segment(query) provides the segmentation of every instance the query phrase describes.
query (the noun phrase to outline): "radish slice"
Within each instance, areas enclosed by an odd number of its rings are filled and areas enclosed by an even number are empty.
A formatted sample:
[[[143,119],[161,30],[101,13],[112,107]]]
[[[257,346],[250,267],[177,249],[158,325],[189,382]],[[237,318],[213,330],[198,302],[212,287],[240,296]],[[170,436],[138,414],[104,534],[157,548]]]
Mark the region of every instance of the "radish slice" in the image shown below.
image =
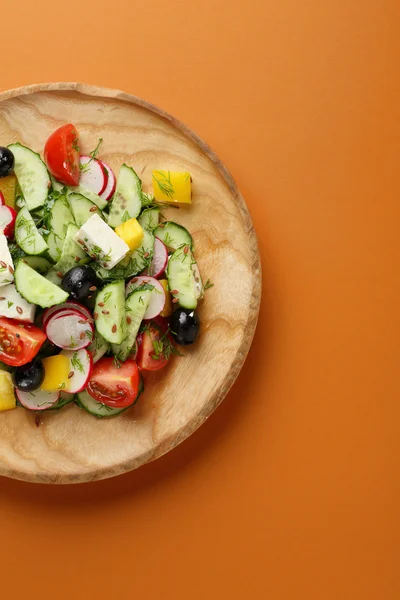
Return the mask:
[[[150,303],[144,315],[143,319],[146,320],[152,319],[161,313],[164,307],[166,298],[164,288],[158,280],[149,276],[140,276],[132,279],[126,286],[126,296],[135,289],[142,285],[146,284],[154,286],[154,290],[152,291]]]
[[[60,316],[75,315],[79,315],[83,318],[86,319],[87,317],[77,310],[72,308],[67,307],[65,308],[60,308],[57,310],[53,311],[51,315],[46,318],[46,321],[43,320],[43,327],[45,328],[50,319],[50,317],[55,316]],[[58,307],[53,307],[56,308]]]
[[[73,394],[80,392],[85,388],[90,377],[93,365],[92,355],[87,349],[81,349],[76,351],[68,351],[64,350],[60,353],[66,356],[70,363],[68,389],[68,393]]]
[[[114,194],[116,187],[116,178],[111,168],[108,164],[103,161],[99,160],[99,162],[105,170],[107,178],[108,178],[106,187],[100,195],[104,200],[110,200]]]
[[[80,186],[99,195],[105,190],[108,181],[106,177],[106,174],[102,166],[97,159],[93,159],[89,156],[80,156],[80,164],[82,168],[80,175]]]
[[[92,317],[91,313],[85,306],[80,304],[77,302],[68,300],[65,303],[48,308],[43,312],[42,321],[44,327],[49,319],[53,314],[62,310],[68,309],[70,311],[77,311],[84,315],[86,318],[91,319]]]
[[[0,205],[5,205],[5,198],[2,192],[0,190]]]
[[[15,222],[17,213],[13,208],[5,205],[0,205],[0,230],[3,230],[4,235],[8,238],[12,238],[14,235]]]
[[[94,333],[94,328],[92,322],[77,311],[74,312],[70,312],[54,313],[47,322],[45,327],[45,331],[48,338],[52,343],[61,348],[67,350],[79,350],[88,346],[92,341]]]
[[[160,277],[163,272],[164,272],[168,262],[168,252],[166,247],[164,243],[159,239],[155,237],[154,251],[152,261],[148,269],[144,273],[144,275],[149,275],[156,278]]]
[[[26,408],[30,410],[39,411],[45,410],[53,406],[59,399],[60,395],[59,391],[52,392],[44,391],[39,389],[29,392],[22,391],[16,388],[15,391],[18,399],[21,404]]]

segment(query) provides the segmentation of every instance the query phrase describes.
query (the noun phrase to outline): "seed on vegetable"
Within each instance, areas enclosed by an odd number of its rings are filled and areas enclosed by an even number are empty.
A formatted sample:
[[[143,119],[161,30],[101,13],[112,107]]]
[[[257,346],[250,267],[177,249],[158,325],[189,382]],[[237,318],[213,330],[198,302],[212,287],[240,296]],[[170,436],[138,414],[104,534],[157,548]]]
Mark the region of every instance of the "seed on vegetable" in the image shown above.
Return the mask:
[[[70,371],[72,372],[69,372],[68,377],[68,379],[71,379],[74,375],[74,371]]]
[[[0,263],[1,267],[6,268],[7,266],[7,265],[4,261],[0,261]]]
[[[126,319],[128,325],[131,324],[131,320],[132,321],[131,317],[128,316]]]
[[[132,283],[134,283],[138,281],[138,277],[137,279],[136,277],[132,279]]]
[[[85,325],[87,321],[83,319],[81,320],[79,320],[78,323],[81,324]]]
[[[16,309],[19,314],[22,314],[23,313],[23,309],[21,307],[17,306]]]
[[[5,297],[0,297],[0,301],[1,301],[5,300]]]
[[[81,260],[79,256],[75,256],[75,262],[80,262],[80,260]]]
[[[144,258],[148,258],[150,255],[149,251],[148,253],[147,251],[143,256]]]
[[[189,247],[187,246],[185,246],[183,252],[184,250],[184,254],[187,254],[189,251]]]
[[[81,341],[82,340],[85,338],[86,334],[86,332],[81,332],[80,337],[79,335]]]
[[[63,277],[63,275],[61,271],[58,271],[57,274],[58,277],[62,279]]]
[[[107,315],[109,314],[109,311],[107,310],[102,310],[102,314]]]
[[[100,307],[104,307],[105,305],[105,303],[103,302],[99,302],[98,305]]]
[[[165,226],[165,224],[163,223],[159,225],[159,228],[164,228]]]
[[[3,342],[2,342],[5,347],[9,347],[11,344],[12,343],[8,340],[3,340]]]
[[[14,274],[14,271],[13,266],[12,268],[10,264],[8,267],[9,272],[12,274]]]
[[[89,290],[89,291],[93,291],[92,292],[97,290],[97,286],[94,285],[90,287]]]
[[[176,303],[180,300],[177,298],[173,298],[172,301],[172,303]]]
[[[112,333],[116,333],[117,329],[117,325],[115,323],[112,328]]]
[[[95,321],[98,317],[99,316],[98,313],[95,312],[93,316],[94,316],[94,319]]]
[[[94,206],[90,208],[90,212],[96,212],[97,210],[97,206]]]
[[[171,290],[170,294],[171,293],[172,295],[176,295],[180,292],[177,290]]]
[[[21,261],[26,264],[28,264],[28,262],[24,259],[22,257]]]

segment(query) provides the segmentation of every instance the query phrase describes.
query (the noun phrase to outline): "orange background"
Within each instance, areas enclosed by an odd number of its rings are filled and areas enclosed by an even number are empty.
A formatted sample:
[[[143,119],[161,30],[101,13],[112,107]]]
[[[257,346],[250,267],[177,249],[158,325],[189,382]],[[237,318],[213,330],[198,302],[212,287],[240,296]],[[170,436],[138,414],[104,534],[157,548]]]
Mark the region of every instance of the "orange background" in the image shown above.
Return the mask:
[[[228,165],[250,207],[258,233],[263,263],[263,302],[257,334],[248,361],[231,393],[211,419],[189,440],[163,459],[117,479],[74,487],[44,487],[1,479],[0,484],[0,593],[2,598],[217,600],[221,599],[392,600],[400,598],[399,563],[400,538],[399,341],[400,106],[399,45],[400,3],[396,0],[216,0],[70,1],[57,10],[54,0],[14,1],[1,6],[1,87],[5,89],[34,82],[78,80],[123,89],[160,105],[196,130]]]

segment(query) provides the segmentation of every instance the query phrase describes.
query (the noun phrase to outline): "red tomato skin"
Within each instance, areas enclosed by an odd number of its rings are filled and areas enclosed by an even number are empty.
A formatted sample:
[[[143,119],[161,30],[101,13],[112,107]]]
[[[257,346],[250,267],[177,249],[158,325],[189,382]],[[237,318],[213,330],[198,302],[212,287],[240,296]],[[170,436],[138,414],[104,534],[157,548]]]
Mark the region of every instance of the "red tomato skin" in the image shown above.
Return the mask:
[[[34,325],[11,319],[4,317],[0,317],[0,360],[10,366],[21,366],[31,361],[36,356],[44,342],[47,339],[45,333],[39,328]],[[10,345],[2,343],[5,341],[10,341]],[[8,336],[13,336],[12,342]]]
[[[122,408],[130,406],[134,403],[138,395],[140,382],[140,374],[136,362],[132,360],[128,360],[118,366],[113,358],[106,357],[101,359],[95,364],[89,381],[86,390],[92,397],[106,405],[113,408]]]
[[[50,172],[58,181],[67,185],[75,186],[79,184],[80,174],[79,133],[72,124],[68,124],[61,127],[52,133],[45,144],[44,155],[46,164]]]

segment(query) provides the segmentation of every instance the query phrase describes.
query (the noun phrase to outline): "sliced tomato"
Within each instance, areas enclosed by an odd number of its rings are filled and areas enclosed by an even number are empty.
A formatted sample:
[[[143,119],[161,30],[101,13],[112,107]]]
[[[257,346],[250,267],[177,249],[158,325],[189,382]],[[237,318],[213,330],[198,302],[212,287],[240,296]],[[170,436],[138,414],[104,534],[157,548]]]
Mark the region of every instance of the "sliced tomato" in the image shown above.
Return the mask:
[[[136,362],[132,360],[128,360],[123,363],[118,364],[113,358],[102,358],[95,364],[89,381],[87,387],[87,392],[98,401],[110,407],[117,408],[122,408],[132,405],[135,401],[139,393],[140,375]]]
[[[0,360],[6,364],[12,366],[20,366],[29,362],[36,356],[45,340],[47,339],[45,333],[40,329],[34,325],[22,323],[16,320],[0,317]]]
[[[162,347],[165,345],[160,342],[161,339],[165,339],[166,330],[153,322],[142,334],[137,353],[137,363],[140,370],[145,371],[155,371],[163,368],[169,363],[169,358],[166,358],[160,349],[159,343]]]
[[[67,124],[56,130],[48,139],[45,145],[44,154],[45,161],[50,172],[58,181],[67,185],[75,186],[79,184],[80,174],[80,157],[79,134],[76,128],[71,124]]]

